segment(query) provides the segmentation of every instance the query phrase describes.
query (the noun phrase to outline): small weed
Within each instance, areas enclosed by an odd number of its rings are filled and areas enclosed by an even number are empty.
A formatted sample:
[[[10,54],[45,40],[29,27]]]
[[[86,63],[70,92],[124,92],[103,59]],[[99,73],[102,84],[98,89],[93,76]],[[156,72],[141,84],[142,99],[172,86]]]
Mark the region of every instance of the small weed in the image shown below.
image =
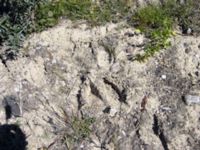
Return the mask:
[[[146,36],[151,40],[145,47],[145,53],[141,55],[140,54],[136,56],[136,60],[140,61],[144,61],[145,60],[149,57],[154,55],[155,53],[156,52],[164,48],[167,48],[170,44],[168,40],[171,35],[173,35],[173,17],[166,13],[166,8],[162,6],[154,5],[150,5],[140,9],[133,17],[134,23],[135,21],[135,26],[140,30],[145,33]]]
[[[72,122],[72,127],[74,131],[77,138],[79,139],[83,139],[89,137],[89,136],[91,132],[90,126],[95,122],[95,119],[93,118],[77,119],[79,118],[75,117]]]
[[[25,39],[26,35],[32,32],[33,18],[33,14],[35,7],[39,0],[4,0],[0,2],[0,45],[6,46],[6,52],[0,54],[1,56],[4,55],[8,58],[6,59],[11,59],[10,55],[14,56],[11,58],[14,58],[18,53],[21,46],[22,41]]]
[[[64,135],[63,140],[63,141],[69,148],[69,145],[73,145],[76,142],[78,142],[85,139],[89,137],[92,131],[90,127],[91,127],[91,125],[95,122],[95,118],[91,118],[89,117],[82,119],[77,118],[79,117],[73,117],[73,118],[70,124],[71,128],[73,132],[74,133],[68,134],[68,133]]]
[[[163,7],[165,8],[166,13],[170,15],[170,16],[174,18],[174,22],[175,20],[177,24],[182,28],[184,34],[187,30],[191,24],[191,20],[190,22],[189,17],[194,15],[195,13],[191,12],[194,10],[198,10],[197,8],[195,9],[196,4],[195,3],[194,1],[190,0],[185,1],[185,3],[184,4],[178,3],[174,0],[169,0],[165,3],[164,3]]]
[[[133,15],[132,20],[133,21],[135,26],[145,34],[150,40],[150,42],[146,44],[145,48],[144,49],[145,53],[143,54],[139,54],[136,56],[136,60],[141,61],[143,61],[152,56],[157,52],[170,46],[169,38],[174,35],[173,27],[178,24],[182,29],[183,33],[187,33],[188,28],[192,28],[193,31],[195,31],[195,26],[197,31],[200,25],[200,22],[198,21],[200,18],[195,20],[194,17],[198,13],[194,13],[197,11],[200,12],[199,10],[200,6],[198,2],[196,2],[189,0],[187,1],[183,4],[179,3],[175,0],[168,0],[159,5],[152,4],[140,9]]]

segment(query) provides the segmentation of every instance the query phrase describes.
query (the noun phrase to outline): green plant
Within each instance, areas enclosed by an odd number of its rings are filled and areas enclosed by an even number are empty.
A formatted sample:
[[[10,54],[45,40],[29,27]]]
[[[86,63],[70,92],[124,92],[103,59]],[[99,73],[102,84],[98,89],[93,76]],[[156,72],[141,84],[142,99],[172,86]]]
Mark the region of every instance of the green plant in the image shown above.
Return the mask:
[[[127,4],[119,0],[109,0],[99,4],[96,3],[91,0],[59,0],[57,1],[52,1],[40,3],[37,7],[36,12],[36,20],[35,18],[36,24],[36,29],[39,31],[46,29],[47,27],[51,27],[58,23],[60,15],[61,16],[63,16],[72,20],[82,20],[80,19],[86,20],[92,25],[96,25],[103,24],[111,20],[117,17],[113,17],[113,15],[118,16],[118,18],[124,16],[124,13],[127,12],[127,7],[123,7]]]
[[[135,26],[145,34],[150,40],[150,42],[146,44],[145,48],[144,49],[144,54],[139,54],[136,56],[136,60],[141,61],[143,61],[152,56],[157,52],[162,49],[164,49],[170,46],[169,38],[174,35],[173,26],[178,25],[181,27],[183,34],[187,33],[187,32],[190,27],[192,31],[196,32],[200,32],[199,28],[200,24],[200,20],[199,22],[200,16],[196,14],[200,14],[200,7],[199,0],[195,1],[189,0],[183,3],[181,3],[175,0],[168,0],[159,5],[157,4],[148,5],[136,11],[137,12],[133,15],[132,20],[133,21]]]
[[[143,54],[139,54],[136,56],[136,60],[140,61],[144,61],[145,60],[149,57],[154,55],[155,53],[161,49],[168,47],[170,44],[168,40],[171,35],[173,35],[173,19],[174,19],[167,11],[166,7],[159,5],[158,5],[152,4],[154,5],[149,5],[137,11],[133,18],[136,27],[143,32],[144,32],[147,37],[150,38],[150,42],[147,44],[146,45],[144,49],[145,53]]]
[[[196,11],[200,8],[196,8],[197,4],[194,4],[197,2],[190,0],[188,0],[183,3],[183,4],[176,2],[176,0],[169,0],[165,3],[164,4],[163,8],[164,7],[167,14],[168,14],[174,18],[176,18],[177,22],[181,28],[182,28],[183,32],[187,32],[186,31],[191,24],[192,23],[189,19],[191,15],[192,17],[195,13],[192,11]],[[199,3],[198,1],[197,3]]]
[[[69,16],[71,20],[76,18],[79,19],[84,19],[85,16],[88,15],[89,11],[89,7],[90,8],[92,3],[91,2],[90,0],[83,0],[85,1],[79,0],[59,0],[57,1],[51,1],[40,3],[39,4],[37,7],[36,12],[36,16],[35,14],[36,20],[35,18],[36,27],[37,31],[41,31],[47,28],[47,27],[51,27],[58,23],[60,15],[61,16]]]
[[[95,122],[95,119],[93,118],[88,118],[80,119],[76,117],[75,116],[72,122],[72,127],[76,136],[74,136],[78,138],[76,139],[83,139],[89,137],[89,136],[91,132],[90,126]]]
[[[91,127],[91,125],[95,122],[95,118],[88,117],[81,119],[80,119],[77,117],[73,117],[71,122],[70,124],[71,130],[72,128],[73,133],[70,134],[66,133],[63,138],[63,142],[68,146],[75,143],[76,142],[78,142],[85,139],[89,137],[92,131],[90,127]]]
[[[11,55],[13,56],[18,54],[22,42],[27,35],[33,32],[39,32],[44,30],[55,25],[59,22],[60,17],[64,17],[68,19],[75,20],[87,20],[89,24],[94,25],[98,25],[103,24],[110,21],[115,21],[115,22],[119,19],[124,17],[128,9],[125,7],[126,3],[122,0],[108,0],[98,3],[94,2],[91,0],[3,0],[0,4],[0,44],[7,45],[7,50],[5,54],[6,56]]]
[[[37,2],[37,0],[2,0],[0,4],[0,42],[1,46],[4,43],[7,47],[6,55],[12,56],[16,55],[22,42],[27,34],[31,32],[32,18],[29,16],[32,16],[32,13]]]

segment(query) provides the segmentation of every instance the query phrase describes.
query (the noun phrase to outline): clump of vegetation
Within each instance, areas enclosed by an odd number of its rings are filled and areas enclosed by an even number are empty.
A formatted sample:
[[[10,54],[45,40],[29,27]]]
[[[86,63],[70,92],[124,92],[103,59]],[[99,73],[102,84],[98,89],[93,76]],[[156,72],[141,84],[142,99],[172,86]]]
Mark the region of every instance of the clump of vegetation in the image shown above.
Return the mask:
[[[73,132],[69,134],[70,133],[66,133],[63,138],[63,142],[69,147],[71,145],[72,145],[77,142],[81,142],[80,141],[85,139],[89,137],[92,131],[91,129],[91,125],[95,122],[95,118],[87,117],[83,119],[79,119],[78,117],[73,117],[72,122],[71,120],[70,126]]]
[[[58,23],[60,16],[69,16],[71,20],[76,18],[79,19],[87,19],[85,18],[89,15],[90,7],[92,7],[92,4],[90,0],[83,0],[85,1],[79,0],[59,0],[57,1],[52,1],[40,3],[37,7],[36,12],[35,18],[36,17],[35,21],[36,23],[36,27],[37,31],[40,31],[46,29],[47,27],[51,27]]]
[[[72,127],[74,131],[75,136],[72,137],[76,137],[78,141],[78,139],[83,139],[89,137],[89,136],[91,132],[90,126],[95,122],[95,119],[93,118],[87,117],[89,118],[79,119],[78,117],[74,117],[74,118],[71,125],[72,125]]]
[[[156,5],[150,5],[148,6],[143,8],[138,11],[133,17],[133,19],[136,23],[136,27],[137,27],[143,32],[144,32],[147,37],[150,38],[151,41],[145,46],[145,53],[141,55],[137,55],[136,59],[139,61],[143,61],[154,54],[156,52],[160,50],[161,49],[165,48],[170,45],[169,40],[168,42],[169,37],[173,34],[173,20],[172,16],[168,13],[165,12],[167,12],[165,7]]]
[[[91,0],[3,0],[0,4],[0,44],[3,44],[7,46],[7,55],[12,56],[9,54],[15,55],[17,54],[22,42],[27,35],[33,32],[39,32],[44,30],[49,27],[56,25],[59,21],[60,17],[64,17],[68,19],[75,20],[86,20],[89,24],[94,25],[98,25],[103,24],[110,21],[115,21],[119,19],[124,17],[124,13],[128,11],[128,7],[125,7],[126,3],[122,0],[112,0],[105,1],[98,3],[96,3]]]
[[[175,34],[174,30],[173,29],[175,25],[179,25],[182,29],[183,33],[187,33],[188,28],[191,26],[191,22],[189,19],[193,14],[192,12],[194,7],[194,3],[192,1],[188,1],[183,4],[178,3],[176,0],[169,0],[160,5],[156,4],[152,4],[140,9],[133,15],[132,20],[133,21],[135,26],[145,34],[150,40],[150,42],[146,44],[145,49],[144,47],[145,53],[143,54],[139,54],[136,56],[136,60],[141,61],[143,61],[152,56],[157,52],[170,46],[169,38]]]
[[[38,30],[44,30],[45,28],[53,26],[58,23],[59,17],[62,16],[72,20],[84,20],[88,21],[91,25],[96,25],[103,24],[112,20],[113,19],[113,15],[123,16],[123,12],[127,11],[127,7],[124,7],[125,3],[119,0],[105,1],[102,3],[97,4],[91,0],[57,0],[59,1],[44,3],[40,3],[37,8],[36,11],[36,25]]]
[[[183,33],[187,33],[187,29],[191,26],[191,21],[189,21],[189,18],[193,16],[194,15],[196,14],[192,12],[194,11],[192,10],[197,10],[199,9],[195,8],[197,6],[195,1],[189,0],[185,1],[182,5],[179,1],[179,3],[174,0],[169,0],[163,4],[163,6],[167,14],[172,17],[177,24],[182,28]]]
[[[2,46],[3,42],[7,47],[7,55],[12,56],[16,54],[17,53],[20,46],[21,42],[24,39],[25,35],[31,32],[32,20],[32,19],[34,8],[37,2],[37,0],[4,0],[0,2],[0,43]]]
[[[194,31],[192,32],[198,35],[200,35],[200,14],[199,16],[200,12],[200,1],[198,0],[194,1],[192,1],[192,5],[190,5],[190,9],[187,11],[189,12],[188,15],[187,14],[185,18],[183,18],[183,24],[185,20],[186,23],[186,30],[188,26],[189,27]]]

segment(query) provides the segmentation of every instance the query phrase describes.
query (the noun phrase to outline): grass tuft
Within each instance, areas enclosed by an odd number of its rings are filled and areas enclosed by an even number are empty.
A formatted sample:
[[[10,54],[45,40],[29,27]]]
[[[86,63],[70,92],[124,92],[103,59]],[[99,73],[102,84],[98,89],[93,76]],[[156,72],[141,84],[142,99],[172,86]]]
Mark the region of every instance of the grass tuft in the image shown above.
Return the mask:
[[[22,44],[21,44],[28,34],[35,32],[40,32],[48,28],[56,25],[59,21],[61,17],[73,20],[73,21],[78,20],[86,20],[91,25],[97,25],[104,24],[107,22],[111,21],[115,22],[124,17],[126,12],[128,11],[126,4],[123,0],[108,0],[98,3],[96,3],[91,0],[4,0],[0,4],[0,45],[6,45],[7,49],[7,53],[14,55],[17,55],[19,51],[18,51]]]
[[[126,11],[127,11],[127,7],[125,7],[125,3],[122,2],[118,0],[109,1],[105,1],[102,3],[97,4],[97,3],[92,2],[92,0],[57,0],[59,1],[44,3],[40,3],[37,8],[36,11],[36,27],[38,31],[40,31],[46,29],[47,27],[51,27],[58,23],[60,16],[73,20],[87,20],[89,24],[94,25],[98,25],[103,24],[110,21],[114,21],[113,16],[117,16],[118,14],[118,20],[121,15],[121,18]]]
[[[200,24],[200,20],[199,22],[200,17],[195,17],[197,13],[200,13],[200,7],[199,0],[195,1],[189,0],[182,4],[179,2],[175,0],[168,0],[159,5],[157,4],[147,5],[147,6],[140,9],[134,14],[132,18],[132,22],[134,22],[135,27],[136,27],[144,33],[150,40],[150,42],[146,44],[145,48],[144,49],[144,54],[139,54],[136,56],[136,60],[140,61],[144,61],[162,49],[165,49],[171,45],[168,39],[176,33],[172,30],[174,30],[174,26],[178,25],[181,29],[183,34],[188,34],[188,29],[191,29],[193,33],[194,32],[200,32],[199,28]]]
[[[157,5],[153,4],[155,5],[150,5],[140,9],[136,13],[132,18],[135,23],[135,26],[144,33],[149,39],[150,37],[150,42],[146,44],[145,48],[144,49],[145,53],[143,54],[139,54],[136,56],[136,60],[141,61],[143,61],[152,56],[161,49],[166,48],[170,45],[170,42],[168,40],[173,34],[173,20],[174,18],[168,13],[167,12],[166,7]]]
[[[72,145],[72,146],[77,142],[79,142],[85,139],[89,138],[90,135],[92,131],[90,127],[91,127],[91,125],[95,122],[95,118],[88,117],[81,119],[80,119],[77,117],[73,117],[71,122],[70,125],[73,132],[69,134],[70,133],[66,133],[63,138],[63,143],[65,143],[68,148]]]

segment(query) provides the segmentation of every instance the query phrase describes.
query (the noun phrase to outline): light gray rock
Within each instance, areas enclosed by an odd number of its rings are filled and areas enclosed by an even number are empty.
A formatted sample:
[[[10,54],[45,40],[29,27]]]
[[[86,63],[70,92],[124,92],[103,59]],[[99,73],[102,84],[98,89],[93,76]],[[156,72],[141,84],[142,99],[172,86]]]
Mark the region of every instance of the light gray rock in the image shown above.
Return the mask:
[[[186,95],[184,96],[186,104],[189,105],[196,104],[200,104],[200,96],[194,95]]]

